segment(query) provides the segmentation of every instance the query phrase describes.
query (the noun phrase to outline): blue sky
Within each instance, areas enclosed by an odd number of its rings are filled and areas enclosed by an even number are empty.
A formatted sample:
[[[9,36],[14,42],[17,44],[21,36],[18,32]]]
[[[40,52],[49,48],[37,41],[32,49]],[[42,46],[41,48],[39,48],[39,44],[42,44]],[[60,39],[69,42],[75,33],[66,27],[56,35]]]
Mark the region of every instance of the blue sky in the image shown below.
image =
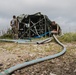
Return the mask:
[[[42,12],[42,14],[46,15],[50,18],[49,19],[53,21],[53,20],[57,22],[61,27],[64,33],[65,32],[74,32],[72,31],[76,32],[76,7],[75,9],[76,5],[76,0],[0,0],[0,30],[4,30],[10,27],[10,20],[11,20],[13,15],[16,15],[17,16],[21,14],[33,14],[37,12]]]

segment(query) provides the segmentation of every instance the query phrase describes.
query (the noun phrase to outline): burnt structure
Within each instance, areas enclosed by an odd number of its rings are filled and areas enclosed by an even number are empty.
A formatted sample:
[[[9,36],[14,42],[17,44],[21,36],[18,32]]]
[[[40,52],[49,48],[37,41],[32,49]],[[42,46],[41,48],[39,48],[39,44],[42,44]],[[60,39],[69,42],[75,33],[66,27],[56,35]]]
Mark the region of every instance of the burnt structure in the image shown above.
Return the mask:
[[[47,16],[42,14],[39,12],[38,13],[31,15],[27,15],[23,14],[17,17],[17,18],[19,22],[19,38],[26,38],[37,37],[46,36],[50,36],[50,33],[49,33],[51,30],[51,26],[50,28],[51,22]]]

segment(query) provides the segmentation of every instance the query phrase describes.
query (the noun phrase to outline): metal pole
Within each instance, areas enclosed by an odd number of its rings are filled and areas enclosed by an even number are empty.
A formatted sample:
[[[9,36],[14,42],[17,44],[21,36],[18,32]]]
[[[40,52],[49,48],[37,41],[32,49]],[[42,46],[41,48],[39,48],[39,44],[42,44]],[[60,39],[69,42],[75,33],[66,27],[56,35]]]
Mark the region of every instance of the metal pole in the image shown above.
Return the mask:
[[[46,32],[46,18],[44,14],[45,26],[45,34]],[[46,35],[45,36],[46,38]]]
[[[30,16],[29,19],[29,40],[31,38],[30,31]]]

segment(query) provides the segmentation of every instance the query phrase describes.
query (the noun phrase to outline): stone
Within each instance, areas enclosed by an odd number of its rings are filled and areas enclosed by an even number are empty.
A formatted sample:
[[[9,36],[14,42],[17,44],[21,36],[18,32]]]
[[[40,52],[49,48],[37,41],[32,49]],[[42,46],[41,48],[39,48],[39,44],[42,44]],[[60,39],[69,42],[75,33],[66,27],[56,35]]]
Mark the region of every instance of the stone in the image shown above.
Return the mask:
[[[55,75],[57,74],[51,73],[49,74],[51,75]]]
[[[0,64],[0,66],[3,66],[3,64]]]

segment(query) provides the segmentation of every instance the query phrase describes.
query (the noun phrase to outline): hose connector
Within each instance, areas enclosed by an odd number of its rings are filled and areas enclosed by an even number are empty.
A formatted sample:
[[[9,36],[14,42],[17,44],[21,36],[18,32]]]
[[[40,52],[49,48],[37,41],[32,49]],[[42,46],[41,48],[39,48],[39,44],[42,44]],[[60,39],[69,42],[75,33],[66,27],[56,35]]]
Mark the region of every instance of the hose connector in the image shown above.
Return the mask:
[[[2,72],[0,72],[0,75],[9,75],[9,72],[6,70]]]

